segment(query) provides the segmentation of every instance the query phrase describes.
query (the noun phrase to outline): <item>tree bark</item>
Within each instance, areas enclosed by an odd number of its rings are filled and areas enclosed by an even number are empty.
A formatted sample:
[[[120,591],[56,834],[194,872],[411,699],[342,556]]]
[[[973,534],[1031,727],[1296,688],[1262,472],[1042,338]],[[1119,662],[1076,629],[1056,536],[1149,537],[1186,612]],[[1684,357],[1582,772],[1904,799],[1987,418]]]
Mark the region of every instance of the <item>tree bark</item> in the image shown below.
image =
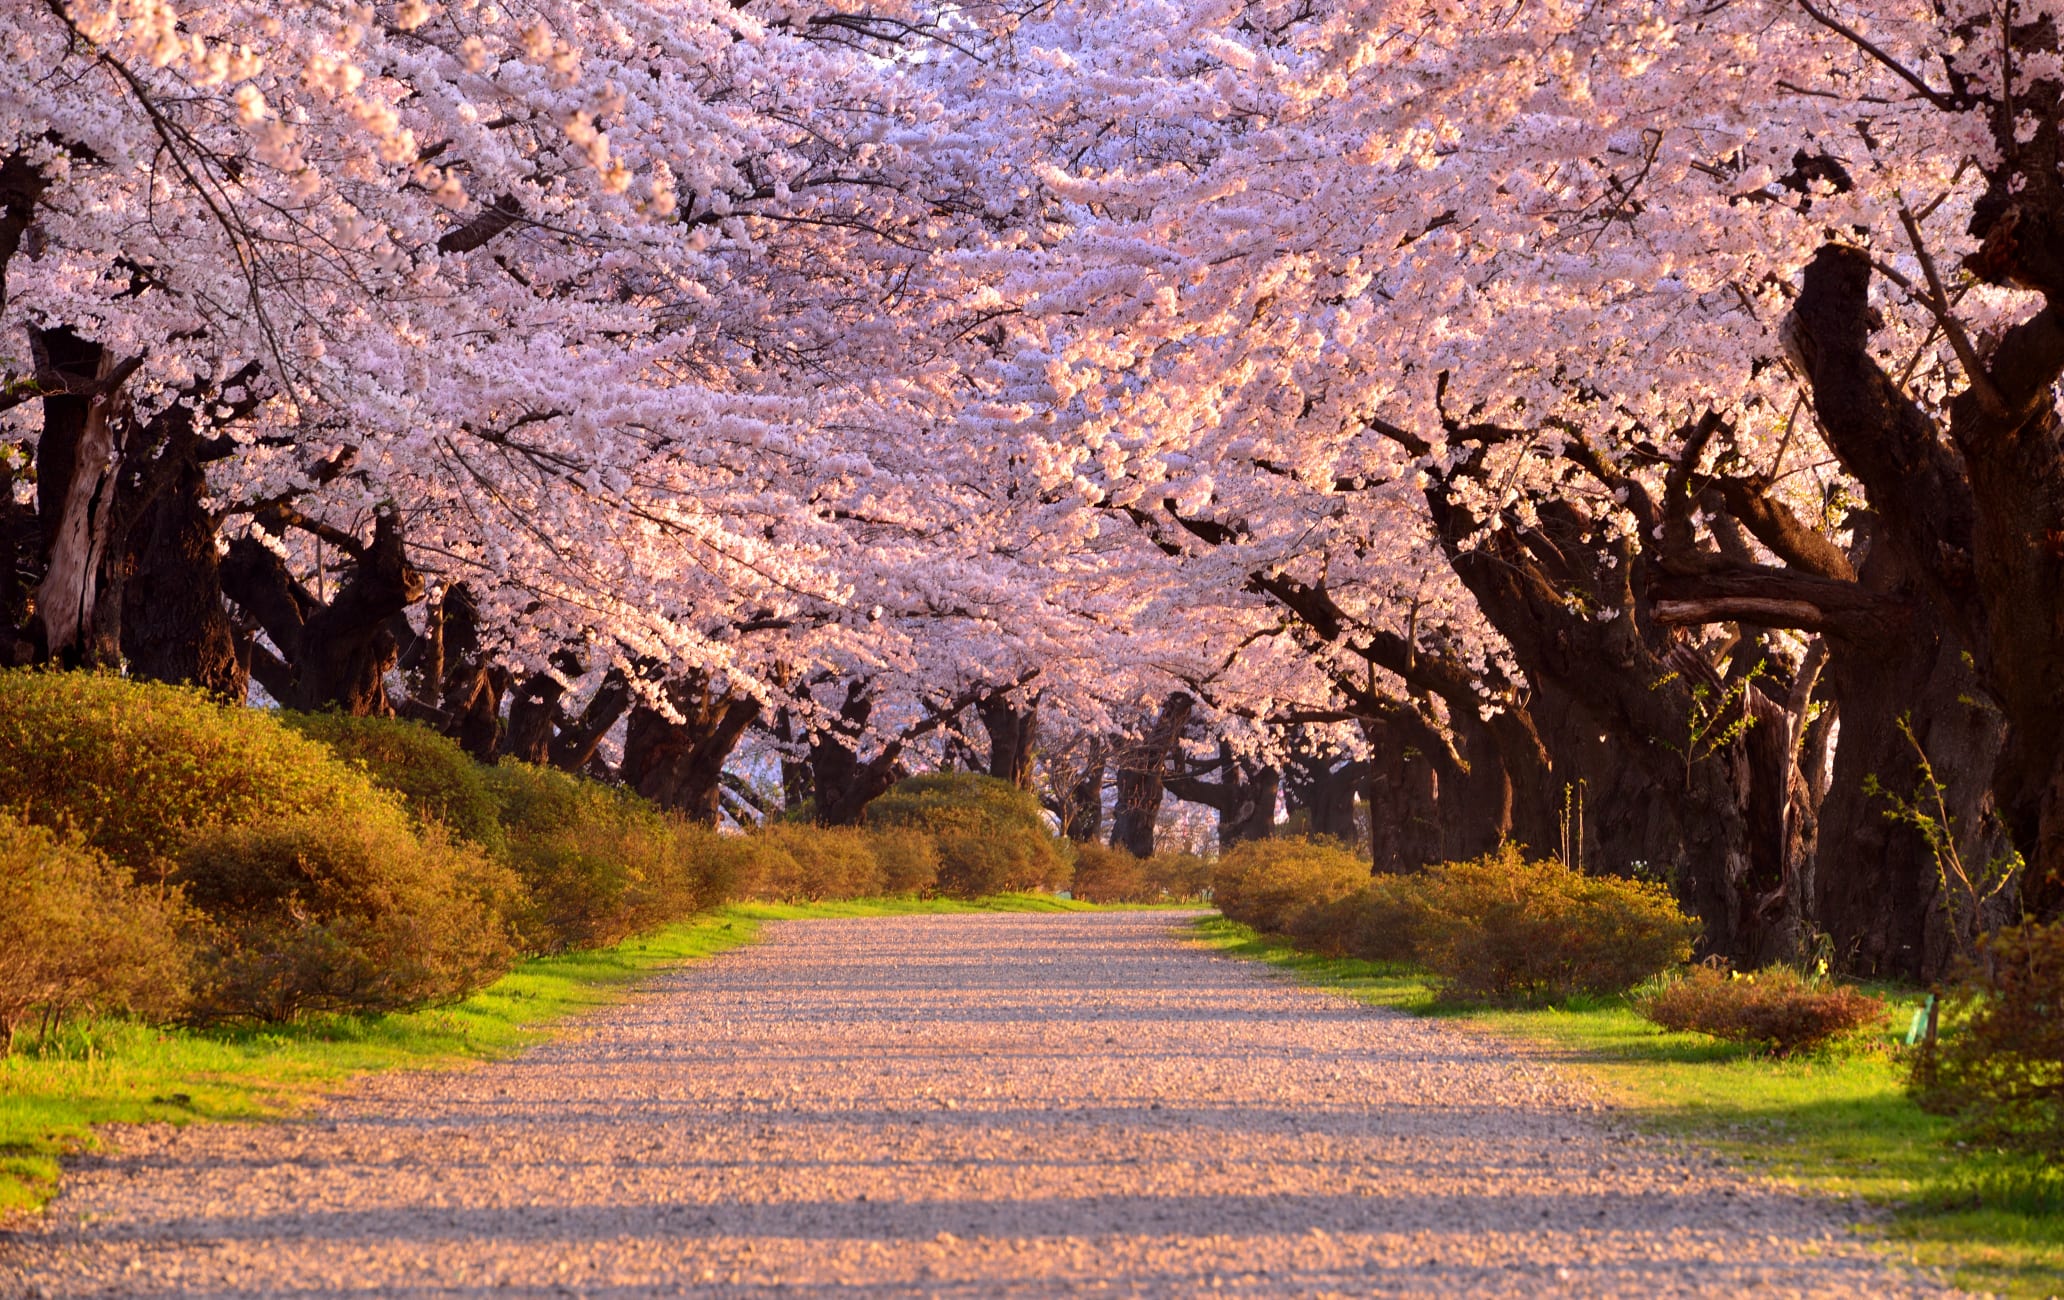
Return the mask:
[[[1030,701],[1015,703],[1007,692],[997,691],[984,696],[977,708],[989,740],[988,774],[1023,789],[1030,789],[1037,728],[1036,704]]]
[[[1046,757],[1049,790],[1045,798],[1045,805],[1058,819],[1065,837],[1077,843],[1095,843],[1101,839],[1103,786],[1108,764],[1106,742],[1102,736],[1089,733],[1056,750],[1047,750]]]
[[[36,589],[32,639],[40,657],[73,665],[118,663],[118,644],[107,644],[107,632],[118,632],[118,619],[108,619],[97,610],[103,563],[113,532],[117,484],[115,412],[122,386],[141,358],[118,362],[102,347],[65,329],[33,331],[39,383],[52,392],[43,398],[44,428],[38,443],[38,506],[44,533],[42,575]]]
[[[667,702],[682,718],[673,722],[655,708],[640,703],[630,710],[620,773],[624,782],[644,797],[704,825],[715,826],[721,818],[722,769],[741,738],[760,714],[758,700],[713,689],[705,676],[694,674],[669,680],[664,687]]]
[[[1199,771],[1188,770],[1171,773],[1164,780],[1166,791],[1181,800],[1210,807],[1218,814],[1217,834],[1220,850],[1229,849],[1238,843],[1265,839],[1275,831],[1275,814],[1280,797],[1281,779],[1279,770],[1273,766],[1252,764],[1236,756],[1228,743],[1221,741],[1217,758],[1205,766],[1218,771],[1219,780],[1207,781]]]
[[[1869,350],[1871,261],[1861,250],[1828,244],[1809,263],[1789,326],[1810,382],[1816,413],[1838,458],[1865,486],[1886,546],[1893,548],[1952,634],[1970,651],[1985,692],[1999,709],[2007,730],[1991,778],[2003,823],[2028,863],[2021,894],[2030,911],[2043,918],[2064,915],[2064,677],[2064,631],[2054,614],[2064,601],[2064,456],[2055,409],[2054,385],[2064,366],[2064,319],[2052,305],[2007,330],[1949,408],[1947,437],[1881,368]],[[2048,247],[2020,237],[2036,228],[2007,214],[2057,200],[2053,175],[2042,187],[1979,210],[1972,231],[1987,242],[1972,262],[1984,278],[2018,281],[2055,293]]]
[[[169,444],[162,455],[175,458],[166,468],[166,479],[132,531],[128,575],[123,588],[122,647],[132,675],[149,679],[196,685],[225,701],[245,704],[250,680],[248,661],[224,605],[216,521],[205,506],[206,474],[193,445]]]
[[[387,716],[395,711],[386,689],[385,674],[399,663],[399,646],[391,621],[425,594],[421,575],[407,562],[401,516],[391,505],[377,512],[373,541],[356,546],[350,575],[327,606],[317,600],[293,577],[280,557],[248,535],[233,541],[221,569],[225,592],[260,625],[281,654],[277,666],[266,665],[258,647],[253,649],[252,672],[285,707],[312,711],[333,707],[353,716]],[[283,530],[289,524],[283,512],[261,513],[258,522]]]
[[[1153,723],[1140,738],[1120,752],[1117,765],[1117,795],[1110,842],[1113,848],[1123,848],[1140,858],[1152,857],[1157,821],[1164,794],[1164,773],[1168,759],[1179,744],[1196,701],[1187,692],[1175,692],[1167,698]]]
[[[1392,715],[1363,719],[1359,725],[1370,755],[1363,765],[1369,818],[1369,847],[1373,872],[1382,873],[1416,872],[1443,859],[1449,810],[1443,808],[1444,789],[1451,800],[1460,793],[1457,782],[1443,777],[1459,777],[1459,772],[1444,773],[1437,759],[1446,753],[1427,744],[1420,725],[1415,727],[1404,717]]]
[[[1368,764],[1335,750],[1323,750],[1304,742],[1295,742],[1283,769],[1283,785],[1286,807],[1291,814],[1305,813],[1305,834],[1326,837],[1354,846],[1363,840],[1354,812],[1357,795],[1367,792]]]

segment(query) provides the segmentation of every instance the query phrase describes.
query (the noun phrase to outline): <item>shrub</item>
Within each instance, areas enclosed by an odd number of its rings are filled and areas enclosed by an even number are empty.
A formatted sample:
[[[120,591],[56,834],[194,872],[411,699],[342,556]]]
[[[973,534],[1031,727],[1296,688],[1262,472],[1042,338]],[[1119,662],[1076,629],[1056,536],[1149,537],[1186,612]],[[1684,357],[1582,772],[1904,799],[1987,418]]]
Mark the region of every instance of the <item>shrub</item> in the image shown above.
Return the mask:
[[[1212,861],[1192,853],[1158,853],[1146,859],[1137,858],[1125,850],[1090,842],[1074,845],[1076,857],[1071,889],[1076,897],[1097,903],[1152,902],[1198,898],[1210,888]]]
[[[1978,958],[1963,968],[1942,1012],[1942,1021],[1954,1027],[1920,1071],[1916,1090],[1931,1109],[1964,1114],[1977,1134],[1993,1140],[2064,1152],[2064,923],[2024,922],[1983,939]]]
[[[868,830],[867,834],[879,868],[882,893],[891,895],[924,893],[934,888],[937,882],[939,861],[936,844],[921,832],[907,829],[881,828]]]
[[[1076,845],[1075,868],[1070,888],[1075,897],[1098,903],[1154,901],[1160,897],[1160,888],[1148,879],[1146,859],[1142,859],[1125,850],[1091,842]]]
[[[1785,1055],[1815,1047],[1883,1019],[1885,1003],[1847,986],[1814,984],[1789,967],[1775,966],[1747,975],[1705,964],[1636,1003],[1638,1012],[1666,1030],[1699,1032],[1730,1041],[1754,1045],[1774,1055]]]
[[[380,1011],[459,998],[505,971],[512,953],[504,915],[514,910],[520,890],[508,870],[490,861],[480,847],[451,840],[435,825],[418,838],[399,809],[342,824],[310,813],[220,829],[199,836],[182,851],[175,879],[204,916],[194,1004],[195,1018],[285,1020],[303,1011]]]
[[[884,892],[884,877],[870,836],[856,829],[820,827],[795,823],[773,822],[752,832],[752,837],[779,851],[763,856],[762,876],[753,892],[755,896],[786,901],[804,901],[871,896]]]
[[[529,898],[517,917],[518,935],[527,949],[548,952],[606,944],[692,913],[734,895],[748,866],[722,848],[728,838],[660,810],[634,794],[557,770],[506,760],[482,772],[498,803],[505,841],[503,857],[522,881]]]
[[[0,803],[33,823],[54,828],[76,827],[88,843],[145,880],[160,881],[183,846],[196,835],[266,819],[306,816],[338,825],[393,815],[394,799],[337,759],[328,748],[289,730],[269,712],[222,705],[195,689],[127,680],[104,674],[0,670]]]
[[[453,741],[419,723],[395,718],[360,718],[335,713],[299,714],[282,712],[280,719],[296,732],[320,742],[345,761],[361,767],[377,786],[399,794],[419,823],[438,822],[458,836],[496,850],[502,846],[500,807],[482,766]]]
[[[957,897],[974,897],[1009,890],[1054,889],[1067,885],[1070,864],[1049,828],[1036,796],[999,779],[972,773],[935,773],[905,779],[869,806],[866,821],[871,828],[916,830],[932,837],[938,857],[937,890]]]
[[[1663,886],[1639,881],[1582,875],[1557,861],[1527,862],[1518,846],[1509,844],[1475,861],[1443,864],[1411,879],[1415,955],[1456,997],[1501,1002],[1555,1001],[1576,992],[1613,995],[1686,960],[1698,931],[1696,921],[1684,915]]]
[[[1204,897],[1211,888],[1215,863],[1210,859],[1194,853],[1179,852],[1175,853],[1157,853],[1144,861],[1143,866],[1149,885],[1158,891],[1157,897],[1173,900],[1190,900]]]
[[[1377,876],[1361,889],[1334,901],[1305,909],[1290,919],[1287,932],[1296,945],[1330,957],[1351,957],[1380,962],[1409,962],[1415,957],[1418,910],[1413,877]]]
[[[1218,859],[1212,878],[1213,900],[1226,917],[1265,932],[1287,934],[1296,918],[1308,909],[1333,904],[1366,886],[1371,878],[1369,865],[1335,841],[1293,837],[1279,837],[1239,844]]]
[[[128,873],[70,835],[57,835],[0,811],[0,1036],[0,1049],[11,1050],[17,1034],[31,1016],[40,1013],[48,1023],[75,1009],[130,1011],[158,1020],[173,1016],[184,1006],[191,957],[179,934],[187,916],[178,899],[136,886]]]

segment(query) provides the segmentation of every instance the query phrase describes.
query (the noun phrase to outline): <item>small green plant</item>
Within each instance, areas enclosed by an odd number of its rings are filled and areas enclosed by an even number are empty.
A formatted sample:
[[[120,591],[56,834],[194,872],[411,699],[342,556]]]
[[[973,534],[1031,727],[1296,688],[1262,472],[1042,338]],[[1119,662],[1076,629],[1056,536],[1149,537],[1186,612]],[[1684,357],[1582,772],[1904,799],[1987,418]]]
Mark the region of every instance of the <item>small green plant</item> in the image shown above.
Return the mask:
[[[1672,1031],[1695,1031],[1780,1056],[1814,1048],[1885,1020],[1885,1003],[1849,987],[1826,983],[1784,966],[1773,966],[1747,975],[1715,964],[1703,964],[1635,1002],[1636,1008],[1649,1021]]]
[[[1964,859],[1954,818],[1947,809],[1947,788],[1939,779],[1911,724],[1910,715],[1902,715],[1896,724],[1916,756],[1916,786],[1912,797],[1903,796],[1885,786],[1874,774],[1866,776],[1865,791],[1890,803],[1885,818],[1915,830],[1926,840],[1936,869],[1947,927],[1957,955],[1966,962],[1976,955],[1986,907],[2012,887],[2022,873],[2025,862],[2010,844],[2003,853],[1975,868]]]
[[[1679,756],[1683,764],[1685,789],[1689,790],[1695,765],[1734,744],[1756,723],[1755,715],[1747,706],[1748,693],[1767,668],[1761,660],[1746,673],[1716,693],[1711,685],[1700,681],[1689,686],[1690,701],[1686,716],[1683,744],[1666,739],[1660,742]],[[1682,677],[1674,670],[1655,680],[1650,689],[1659,690]]]

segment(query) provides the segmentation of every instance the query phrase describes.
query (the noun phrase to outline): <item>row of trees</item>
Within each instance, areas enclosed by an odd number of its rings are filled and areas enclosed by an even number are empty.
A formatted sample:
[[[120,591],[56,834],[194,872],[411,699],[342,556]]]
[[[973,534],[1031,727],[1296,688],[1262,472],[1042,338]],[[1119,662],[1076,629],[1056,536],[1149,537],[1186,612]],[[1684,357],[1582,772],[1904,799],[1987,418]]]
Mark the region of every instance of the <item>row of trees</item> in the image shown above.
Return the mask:
[[[1035,7],[691,0],[267,6],[0,0],[16,44],[0,106],[0,322],[7,344],[0,589],[10,661],[96,664],[294,705],[421,717],[473,749],[602,774],[708,819],[802,805],[844,824],[911,764],[959,763],[1040,787],[1065,827],[1144,851],[1165,797],[1215,808],[1226,840],[1267,833],[1287,802],[1313,830],[1363,836],[1377,866],[1409,869],[1516,838],[1601,870],[1667,876],[1724,954],[1771,957],[1825,935],[1856,970],[1921,975],[2016,908],[2064,915],[2064,455],[2058,444],[2064,58],[2048,1],[1770,0],[1472,10],[1414,0],[1144,0]]]

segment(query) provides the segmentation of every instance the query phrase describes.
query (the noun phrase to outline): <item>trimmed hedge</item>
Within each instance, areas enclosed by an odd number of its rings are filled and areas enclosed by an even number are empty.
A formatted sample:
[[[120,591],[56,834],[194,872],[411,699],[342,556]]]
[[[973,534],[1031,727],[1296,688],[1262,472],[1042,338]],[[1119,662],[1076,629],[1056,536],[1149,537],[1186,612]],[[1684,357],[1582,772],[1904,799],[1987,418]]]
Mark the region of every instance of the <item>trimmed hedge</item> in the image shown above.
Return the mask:
[[[1227,917],[1325,954],[1422,965],[1440,980],[1448,997],[1500,1003],[1554,1001],[1579,993],[1620,993],[1686,960],[1699,930],[1663,887],[1614,877],[1584,876],[1555,861],[1531,862],[1512,844],[1474,861],[1443,864],[1416,875],[1372,877],[1364,860],[1334,841],[1286,838],[1240,845],[1222,857],[1214,877],[1214,899]]]
[[[515,954],[506,918],[522,895],[514,875],[473,846],[453,842],[435,825],[419,839],[403,817],[342,824],[306,815],[226,827],[199,837],[184,850],[174,880],[209,921],[201,930],[192,1019],[287,1020],[304,1011],[376,1012],[458,999],[504,972]]]
[[[282,711],[279,719],[293,730],[325,745],[333,754],[364,771],[376,785],[399,795],[419,824],[439,823],[457,836],[493,850],[502,847],[501,805],[488,778],[491,771],[472,758],[455,742],[424,725],[402,719],[353,717],[336,713],[304,714]]]
[[[73,1010],[128,1011],[159,1020],[174,1015],[185,1005],[192,961],[180,935],[190,919],[178,898],[137,886],[129,873],[71,835],[60,835],[0,811],[0,1050],[8,1050],[32,1015],[54,1020]]]
[[[1239,844],[1220,857],[1212,877],[1213,899],[1224,916],[1264,932],[1290,934],[1295,920],[1308,909],[1336,903],[1369,884],[1370,866],[1338,841],[1303,837],[1280,837]]]
[[[0,1028],[10,1037],[35,1013],[48,1019],[74,1008],[123,1009],[153,1018],[278,1020],[317,1011],[380,1011],[458,998],[503,972],[516,954],[604,945],[735,897],[814,899],[937,890],[964,896],[1065,884],[1071,861],[1030,794],[986,777],[957,774],[908,779],[878,802],[864,831],[779,823],[736,835],[693,824],[617,787],[513,761],[483,767],[434,731],[409,721],[285,713],[226,706],[195,690],[93,674],[0,671]]]
[[[734,855],[717,850],[718,834],[664,812],[630,792],[548,768],[506,760],[482,772],[498,803],[505,844],[502,857],[523,883],[528,896],[515,913],[517,931],[525,947],[542,953],[608,944],[735,896],[741,868]]]
[[[1557,860],[1527,861],[1518,846],[1509,844],[1477,860],[1440,865],[1411,880],[1415,957],[1441,979],[1452,996],[1505,1003],[1555,1001],[1575,993],[1618,994],[1688,959],[1699,932],[1697,922],[1683,913],[1666,887],[1648,882],[1581,874]]]
[[[271,712],[223,705],[197,690],[97,674],[15,670],[0,672],[0,802],[26,820],[52,829],[75,829],[95,848],[147,881],[159,881],[171,870],[182,847],[196,835],[272,818],[315,817],[339,825],[391,817],[400,805],[360,773],[336,761],[330,749],[289,729]]]
[[[1092,842],[1074,845],[1076,858],[1070,890],[1075,897],[1098,903],[1145,903],[1198,898],[1210,887],[1213,863],[1194,854],[1156,854],[1148,859],[1137,858],[1127,851]]]
[[[933,840],[938,857],[936,886],[939,893],[965,898],[1016,890],[1060,889],[1068,885],[1072,866],[1061,843],[1048,828],[1038,797],[999,779],[975,773],[953,772],[908,777],[870,805],[865,818],[869,828],[919,831]]]

